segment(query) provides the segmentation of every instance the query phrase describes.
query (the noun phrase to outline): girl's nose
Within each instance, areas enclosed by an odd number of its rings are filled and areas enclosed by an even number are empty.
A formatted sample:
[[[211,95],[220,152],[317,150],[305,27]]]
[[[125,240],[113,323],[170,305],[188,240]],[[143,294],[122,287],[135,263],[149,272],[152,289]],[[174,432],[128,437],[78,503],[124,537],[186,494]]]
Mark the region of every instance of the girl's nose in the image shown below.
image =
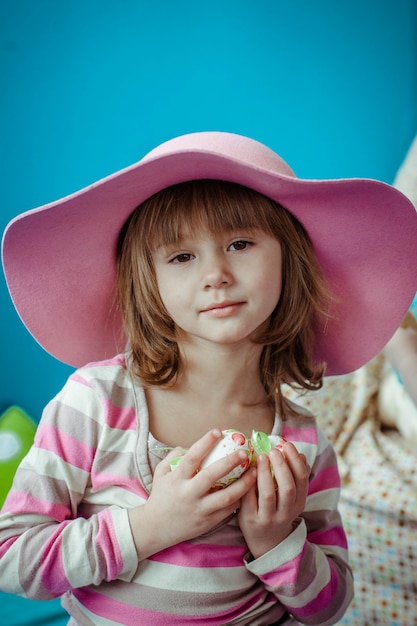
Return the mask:
[[[223,255],[220,254],[212,255],[206,261],[203,280],[205,289],[214,288],[218,288],[230,285],[233,281],[232,274],[226,260]]]

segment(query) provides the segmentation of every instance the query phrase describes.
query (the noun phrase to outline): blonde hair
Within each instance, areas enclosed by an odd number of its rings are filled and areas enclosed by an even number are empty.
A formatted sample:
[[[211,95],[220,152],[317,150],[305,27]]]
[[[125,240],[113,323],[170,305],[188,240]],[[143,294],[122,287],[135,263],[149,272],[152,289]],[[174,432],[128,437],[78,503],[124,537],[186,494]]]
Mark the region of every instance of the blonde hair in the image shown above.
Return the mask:
[[[229,230],[260,230],[275,237],[282,246],[282,290],[280,299],[271,316],[268,328],[255,340],[264,346],[260,361],[260,375],[267,394],[284,416],[289,407],[279,388],[285,383],[309,390],[321,388],[325,366],[314,362],[313,347],[315,326],[319,321],[323,326],[330,297],[327,285],[317,261],[309,238],[302,225],[282,206],[253,190],[234,183],[214,180],[197,180],[178,184],[160,191],[140,205],[129,217],[120,234],[117,252],[117,280],[118,300],[133,360],[135,373],[145,385],[174,385],[181,363],[175,324],[168,314],[160,298],[152,258],[153,252],[157,247],[178,241],[185,219],[188,228],[207,231],[214,234]]]

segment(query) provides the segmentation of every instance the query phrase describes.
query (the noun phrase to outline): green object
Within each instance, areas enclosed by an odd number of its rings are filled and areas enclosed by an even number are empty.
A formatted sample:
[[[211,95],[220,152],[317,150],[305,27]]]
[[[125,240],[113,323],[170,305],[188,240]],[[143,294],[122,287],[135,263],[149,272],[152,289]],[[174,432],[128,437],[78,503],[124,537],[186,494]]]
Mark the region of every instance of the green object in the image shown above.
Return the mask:
[[[261,454],[267,454],[272,450],[272,445],[270,440],[267,434],[261,431],[252,430],[251,443],[256,454],[258,456]]]
[[[181,461],[183,457],[181,456],[177,457],[176,457],[170,462],[170,466],[171,470],[174,470],[178,466]]]
[[[0,507],[2,506],[11,487],[16,470],[20,462],[28,452],[33,442],[37,426],[35,422],[20,408],[16,406],[10,406],[0,417]]]

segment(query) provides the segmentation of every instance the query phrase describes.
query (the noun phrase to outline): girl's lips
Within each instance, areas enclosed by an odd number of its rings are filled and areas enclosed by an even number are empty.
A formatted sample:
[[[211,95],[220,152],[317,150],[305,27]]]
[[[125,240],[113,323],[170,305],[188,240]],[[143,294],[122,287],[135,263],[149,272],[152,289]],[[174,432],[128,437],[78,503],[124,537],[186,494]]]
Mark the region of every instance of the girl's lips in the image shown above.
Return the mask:
[[[231,316],[240,310],[244,303],[242,302],[225,302],[211,305],[207,308],[201,312],[211,316],[219,318]]]

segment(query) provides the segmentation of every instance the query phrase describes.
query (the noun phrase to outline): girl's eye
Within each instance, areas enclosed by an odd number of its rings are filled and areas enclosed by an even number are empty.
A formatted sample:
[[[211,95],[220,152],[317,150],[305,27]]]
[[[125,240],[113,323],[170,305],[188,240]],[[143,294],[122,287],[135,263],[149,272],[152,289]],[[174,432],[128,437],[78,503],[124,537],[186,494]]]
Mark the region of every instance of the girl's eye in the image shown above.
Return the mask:
[[[238,240],[229,245],[229,249],[233,251],[240,251],[245,250],[251,245],[249,241],[243,240]]]
[[[169,263],[185,263],[191,260],[194,256],[189,253],[180,253],[172,258]]]

